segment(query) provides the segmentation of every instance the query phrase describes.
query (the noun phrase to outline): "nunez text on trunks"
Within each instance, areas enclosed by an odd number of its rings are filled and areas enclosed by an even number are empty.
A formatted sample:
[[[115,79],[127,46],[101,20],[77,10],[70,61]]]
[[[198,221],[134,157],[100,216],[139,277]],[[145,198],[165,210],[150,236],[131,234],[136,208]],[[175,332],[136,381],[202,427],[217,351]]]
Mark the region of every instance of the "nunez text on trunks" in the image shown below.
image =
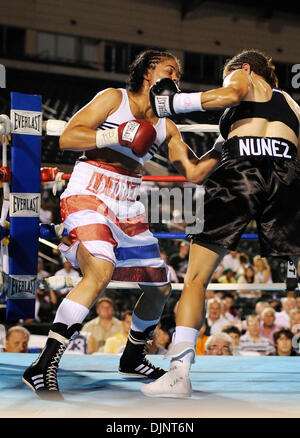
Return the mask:
[[[282,158],[292,159],[290,152],[290,147],[288,143],[275,138],[250,138],[244,137],[238,139],[239,151],[240,156],[269,156],[273,157]]]

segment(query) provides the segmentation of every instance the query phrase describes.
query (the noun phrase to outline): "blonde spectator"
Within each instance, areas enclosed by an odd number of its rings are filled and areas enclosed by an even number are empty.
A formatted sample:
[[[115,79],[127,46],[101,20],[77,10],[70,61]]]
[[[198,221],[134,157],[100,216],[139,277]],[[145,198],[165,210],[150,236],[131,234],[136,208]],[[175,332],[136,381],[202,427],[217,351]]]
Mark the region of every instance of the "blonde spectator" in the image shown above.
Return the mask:
[[[300,326],[300,309],[298,308],[294,308],[289,312],[290,322],[290,329],[293,333],[295,332],[299,332]]]
[[[296,307],[300,309],[300,296],[299,296],[298,297],[297,296],[295,300],[296,304]]]
[[[256,255],[253,259],[254,268],[255,272],[255,282],[258,283],[270,283],[274,282],[272,280],[271,269],[266,258],[262,258],[260,255]]]
[[[280,327],[275,323],[276,314],[275,310],[271,307],[267,307],[262,311],[261,315],[260,328],[260,336],[264,337],[268,339],[273,343],[274,342],[273,335],[275,331],[275,330]]]

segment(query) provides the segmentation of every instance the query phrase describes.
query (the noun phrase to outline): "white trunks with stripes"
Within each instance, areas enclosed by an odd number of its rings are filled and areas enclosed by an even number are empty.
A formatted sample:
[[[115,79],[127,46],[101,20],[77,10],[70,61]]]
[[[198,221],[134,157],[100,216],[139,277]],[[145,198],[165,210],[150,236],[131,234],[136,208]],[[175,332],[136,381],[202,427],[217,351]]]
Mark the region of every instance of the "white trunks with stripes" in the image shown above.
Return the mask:
[[[169,282],[168,268],[161,257],[157,240],[149,229],[144,205],[136,200],[139,193],[142,178],[138,174],[98,161],[75,162],[76,163],[67,187],[61,196],[61,216],[72,243],[69,247],[62,242],[59,246],[60,251],[70,262],[75,267],[79,266],[76,255],[80,241],[92,255],[110,262],[115,265],[112,281],[122,281],[137,282],[143,284],[162,285]]]

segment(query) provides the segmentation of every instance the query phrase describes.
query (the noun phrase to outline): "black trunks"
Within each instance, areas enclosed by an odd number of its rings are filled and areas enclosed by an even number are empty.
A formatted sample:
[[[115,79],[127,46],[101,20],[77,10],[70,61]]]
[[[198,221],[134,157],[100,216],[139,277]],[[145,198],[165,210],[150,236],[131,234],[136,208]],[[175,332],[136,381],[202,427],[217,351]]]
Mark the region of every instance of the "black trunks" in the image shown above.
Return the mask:
[[[195,243],[202,244],[216,244],[229,250],[235,250],[238,243],[247,225],[252,219],[256,220],[262,256],[272,256],[287,259],[291,255],[300,256],[300,165],[297,158],[295,145],[282,138],[240,137],[235,136],[227,140],[223,146],[221,164],[205,182],[204,215],[204,227],[202,233],[186,236]]]

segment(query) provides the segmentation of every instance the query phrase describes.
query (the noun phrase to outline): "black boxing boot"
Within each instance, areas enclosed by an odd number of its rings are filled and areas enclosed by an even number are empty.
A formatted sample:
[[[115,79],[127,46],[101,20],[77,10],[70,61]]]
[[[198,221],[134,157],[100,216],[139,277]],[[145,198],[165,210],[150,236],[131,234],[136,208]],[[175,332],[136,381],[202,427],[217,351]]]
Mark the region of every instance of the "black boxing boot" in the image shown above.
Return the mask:
[[[59,362],[71,339],[78,334],[81,328],[81,324],[75,324],[68,328],[66,324],[60,323],[54,323],[50,329],[46,344],[39,356],[37,360],[32,363],[24,372],[22,380],[26,384],[42,399],[51,400],[62,401],[63,397],[59,391],[57,379],[57,374]]]
[[[128,339],[126,344],[125,349],[120,359],[119,368],[119,373],[123,375],[135,377],[141,377],[146,378],[157,379],[165,374],[164,370],[151,364],[146,358],[146,346],[149,339],[149,333],[153,332],[155,326],[147,328],[144,332],[135,331],[131,329],[129,333]]]

